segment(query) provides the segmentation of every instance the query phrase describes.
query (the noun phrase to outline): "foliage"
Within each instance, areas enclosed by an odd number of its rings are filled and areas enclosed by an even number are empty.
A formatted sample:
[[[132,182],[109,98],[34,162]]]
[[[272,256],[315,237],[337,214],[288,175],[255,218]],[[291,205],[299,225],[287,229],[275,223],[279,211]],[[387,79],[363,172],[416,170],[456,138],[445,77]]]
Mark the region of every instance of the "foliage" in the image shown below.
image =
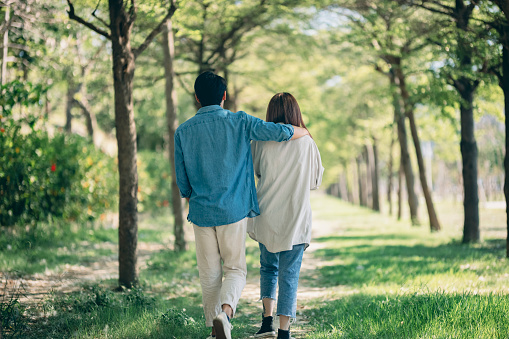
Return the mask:
[[[42,117],[26,108],[40,103],[40,99],[46,90],[42,86],[14,81],[2,87],[3,94],[0,100],[2,110],[0,136],[0,225],[12,225],[19,222],[35,222],[53,216],[76,219],[86,210],[85,216],[92,218],[99,216],[104,210],[115,204],[114,195],[116,191],[116,167],[111,159],[97,150],[85,139],[76,135],[68,135],[57,132],[52,137],[47,130],[40,128],[46,122]],[[20,114],[13,111],[17,107],[24,107]]]
[[[26,307],[20,303],[19,299],[25,295],[23,283],[10,279],[9,275],[5,275],[5,281],[1,282],[2,294],[0,294],[0,337],[14,337],[27,328],[27,319],[24,313]]]
[[[53,216],[74,219],[82,217],[95,218],[115,205],[116,181],[116,167],[113,160],[96,149],[85,139],[76,135],[58,133],[51,138],[45,131],[33,131],[29,134],[15,133],[16,129],[7,128],[0,138],[0,161],[2,165],[0,169],[0,225],[11,225],[21,222],[33,222],[45,219],[49,216]]]
[[[169,207],[171,203],[171,182],[170,165],[167,153],[168,150],[154,152],[146,151],[138,152],[139,190],[138,199],[139,201],[138,208],[140,212],[149,211],[156,212]]]

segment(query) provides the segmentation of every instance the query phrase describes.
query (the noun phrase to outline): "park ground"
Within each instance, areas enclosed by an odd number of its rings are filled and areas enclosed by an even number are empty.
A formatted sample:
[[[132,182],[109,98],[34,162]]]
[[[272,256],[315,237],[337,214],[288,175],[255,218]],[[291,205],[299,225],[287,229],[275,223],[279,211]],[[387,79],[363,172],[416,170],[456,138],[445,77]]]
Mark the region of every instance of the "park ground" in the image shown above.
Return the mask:
[[[386,212],[381,214],[349,204],[318,192],[312,195],[313,219],[313,240],[304,257],[298,296],[297,320],[292,326],[292,335],[298,338],[509,338],[509,267],[505,252],[505,212],[490,205],[481,205],[481,244],[461,245],[462,207],[460,202],[436,202],[443,229],[440,233],[431,233],[421,210],[421,227],[412,227],[407,220],[397,221]],[[116,291],[118,270],[116,229],[114,220],[107,217],[99,224],[76,225],[47,223],[36,230],[2,233],[0,258],[1,276],[0,299],[3,337],[44,338],[205,338],[209,332],[204,323],[191,227],[185,226],[190,250],[179,254],[172,252],[171,215],[163,213],[159,215],[141,215],[139,227],[139,253],[140,287],[130,290]],[[258,249],[255,241],[247,240],[248,279],[233,324],[233,338],[249,338],[258,328],[261,318],[261,306],[258,300]]]

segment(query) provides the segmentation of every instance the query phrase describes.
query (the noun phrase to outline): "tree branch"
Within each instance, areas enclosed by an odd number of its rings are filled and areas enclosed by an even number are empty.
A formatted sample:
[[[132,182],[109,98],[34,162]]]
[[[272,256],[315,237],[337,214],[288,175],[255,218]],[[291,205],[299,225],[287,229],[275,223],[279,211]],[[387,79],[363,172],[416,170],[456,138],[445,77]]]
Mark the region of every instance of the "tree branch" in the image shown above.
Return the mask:
[[[69,10],[67,11],[70,19],[78,22],[99,34],[105,37],[110,40],[111,40],[111,35],[107,32],[97,27],[93,24],[86,21],[80,17],[75,14],[75,10],[73,5],[70,0],[66,0],[69,6]]]
[[[133,50],[134,58],[136,59],[149,45],[152,41],[164,28],[166,23],[173,15],[177,8],[174,0],[171,0],[171,4],[169,9],[166,15],[156,28],[154,28],[152,32],[148,35],[143,43],[137,48]],[[134,7],[134,0],[132,0],[132,7]]]
[[[108,28],[111,26],[106,22],[106,21],[101,18],[99,18],[96,14],[96,12],[100,4],[101,0],[99,0],[96,6],[96,7],[92,13],[92,16],[96,18],[96,19],[102,23]]]

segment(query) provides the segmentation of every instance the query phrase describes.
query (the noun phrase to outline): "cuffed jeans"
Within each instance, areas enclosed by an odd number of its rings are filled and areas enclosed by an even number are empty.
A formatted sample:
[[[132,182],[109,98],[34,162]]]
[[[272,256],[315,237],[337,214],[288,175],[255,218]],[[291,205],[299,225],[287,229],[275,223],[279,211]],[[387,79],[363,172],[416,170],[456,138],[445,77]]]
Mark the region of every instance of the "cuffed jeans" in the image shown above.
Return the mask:
[[[292,250],[273,253],[269,252],[264,245],[260,242],[260,262],[261,266],[260,271],[260,295],[261,299],[268,298],[276,300],[276,288],[279,284],[277,303],[277,315],[282,315],[294,318],[296,317],[297,296],[297,291],[299,276],[305,244],[294,245]]]
[[[231,306],[234,314],[242,291],[246,283],[247,267],[246,269],[245,247],[247,219],[242,220],[233,224],[211,227],[201,227],[193,224],[195,237],[197,262],[202,290],[202,297],[206,323],[209,327],[213,325],[213,318],[221,312],[223,303]]]

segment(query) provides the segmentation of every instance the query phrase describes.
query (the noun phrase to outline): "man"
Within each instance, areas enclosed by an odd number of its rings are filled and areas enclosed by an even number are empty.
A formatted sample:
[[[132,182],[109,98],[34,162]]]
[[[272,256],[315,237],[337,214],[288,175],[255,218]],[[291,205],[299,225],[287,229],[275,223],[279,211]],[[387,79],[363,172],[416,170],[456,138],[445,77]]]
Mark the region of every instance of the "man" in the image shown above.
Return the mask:
[[[195,237],[197,262],[202,290],[203,305],[207,327],[213,327],[210,338],[231,339],[231,330],[230,319],[234,316],[237,304],[245,285],[247,272],[245,257],[246,219],[260,214],[257,200],[250,143],[251,140],[274,141],[285,141],[298,138],[308,134],[306,129],[289,125],[269,123],[240,111],[235,114],[222,108],[226,97],[226,80],[212,72],[204,72],[197,77],[194,87],[196,99],[201,106],[196,115],[179,126],[175,134],[175,157],[176,177],[181,196],[189,200],[189,210],[188,219],[193,225]]]

